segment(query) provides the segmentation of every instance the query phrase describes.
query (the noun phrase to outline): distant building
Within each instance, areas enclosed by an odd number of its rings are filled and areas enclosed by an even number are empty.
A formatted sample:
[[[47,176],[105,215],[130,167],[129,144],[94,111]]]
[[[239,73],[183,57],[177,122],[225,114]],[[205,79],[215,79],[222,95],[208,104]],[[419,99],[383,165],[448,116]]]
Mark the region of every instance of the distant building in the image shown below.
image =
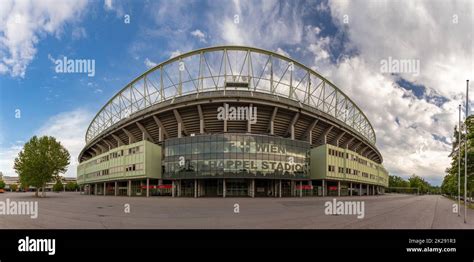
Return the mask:
[[[20,186],[20,181],[18,176],[5,176],[2,174],[0,174],[0,180],[3,180],[6,184],[5,188],[6,190],[10,190],[10,186],[14,184],[18,185],[18,189]],[[74,177],[62,177],[61,175],[61,181],[64,187],[68,182],[76,182],[77,184],[77,179]],[[52,181],[47,183],[45,187],[45,191],[52,191],[53,186],[56,182],[57,181]],[[35,189],[35,187],[28,187],[31,189]]]

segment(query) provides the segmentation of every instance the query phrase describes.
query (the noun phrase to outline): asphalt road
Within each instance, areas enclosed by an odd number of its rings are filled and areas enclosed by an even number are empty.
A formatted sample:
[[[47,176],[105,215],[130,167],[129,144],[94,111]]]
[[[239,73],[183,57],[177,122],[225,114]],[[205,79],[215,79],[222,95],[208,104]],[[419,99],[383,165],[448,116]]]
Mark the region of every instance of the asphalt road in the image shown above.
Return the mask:
[[[468,224],[463,224],[463,218],[452,212],[454,201],[438,195],[415,196],[411,195],[394,195],[335,198],[341,201],[364,201],[364,218],[358,219],[356,215],[325,215],[325,202],[333,200],[333,197],[291,198],[183,198],[159,197],[145,198],[132,197],[90,196],[75,193],[48,193],[46,198],[35,198],[32,193],[0,193],[0,201],[5,202],[7,198],[11,201],[38,201],[38,218],[34,219],[24,215],[0,215],[0,229],[72,229],[115,228],[119,229],[152,228],[160,229],[167,228],[192,229],[196,228],[215,229],[227,228],[268,229],[304,229],[308,228],[331,229],[429,229],[474,228],[474,210],[468,209]],[[239,213],[235,213],[234,204],[239,204]],[[128,204],[131,212],[125,212]]]

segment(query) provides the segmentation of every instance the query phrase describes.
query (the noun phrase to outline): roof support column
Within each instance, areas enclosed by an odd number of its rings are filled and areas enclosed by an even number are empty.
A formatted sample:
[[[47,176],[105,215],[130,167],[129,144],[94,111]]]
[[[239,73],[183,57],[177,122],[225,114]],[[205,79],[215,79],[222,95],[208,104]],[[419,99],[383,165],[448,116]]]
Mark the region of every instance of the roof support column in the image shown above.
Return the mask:
[[[142,124],[138,122],[136,122],[137,126],[138,126],[142,133],[142,136],[143,140],[148,140],[154,143],[154,140]]]
[[[178,125],[178,138],[181,138],[183,132],[186,136],[187,134],[187,132],[185,128],[181,117],[179,113],[175,108],[173,111],[173,112],[177,121]]]
[[[287,133],[287,134],[290,133],[290,136],[293,141],[295,138],[295,128],[294,126],[299,117],[299,112],[297,112],[294,116],[288,128]]]
[[[131,134],[131,132],[124,128],[122,130],[125,132],[129,139],[129,140],[128,144],[131,144],[136,142],[136,141],[135,137]]]
[[[274,107],[274,109],[270,120],[268,129],[270,130],[270,135],[274,135],[274,122],[278,109],[278,107]]]
[[[200,105],[197,105],[199,115],[200,123],[200,134],[204,134],[205,125],[202,109]]]
[[[343,144],[342,143],[342,148],[348,149],[349,144],[356,138],[353,137],[351,138]]]
[[[325,130],[322,134],[321,139],[321,143],[324,144],[322,145],[327,144],[327,136],[333,128],[335,126],[331,126]]]
[[[317,119],[315,119],[309,127],[306,132],[305,137],[310,144],[312,143],[312,132],[314,129],[319,120]]]
[[[253,115],[252,112],[253,114],[252,110],[253,112],[253,104],[250,104],[249,107],[247,123],[247,132],[250,133],[251,133],[251,123]],[[252,111],[250,111],[251,109]]]
[[[339,147],[340,145],[340,141],[344,135],[345,134],[344,130],[342,133],[337,136],[335,140],[336,142],[336,146]]]
[[[165,128],[162,123],[156,115],[154,115],[153,118],[156,124],[159,128],[159,140],[160,142],[164,140],[163,139],[164,137],[168,138],[169,136]]]
[[[123,141],[116,135],[114,134],[112,134],[112,136],[116,141],[118,146],[120,146],[124,145]]]

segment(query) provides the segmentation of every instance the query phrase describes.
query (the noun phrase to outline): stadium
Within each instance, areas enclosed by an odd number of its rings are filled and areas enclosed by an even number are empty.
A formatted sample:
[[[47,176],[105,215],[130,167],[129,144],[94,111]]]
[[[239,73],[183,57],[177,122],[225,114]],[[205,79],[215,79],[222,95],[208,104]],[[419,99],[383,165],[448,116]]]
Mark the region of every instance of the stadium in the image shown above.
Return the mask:
[[[86,144],[78,157],[77,180],[83,194],[123,196],[224,197],[285,197],[371,195],[383,194],[388,185],[388,173],[382,165],[383,158],[376,146],[375,132],[367,118],[355,103],[335,85],[313,70],[290,58],[277,53],[252,47],[236,46],[218,46],[191,51],[172,58],[150,69],[129,83],[105,104],[92,120],[85,135]]]

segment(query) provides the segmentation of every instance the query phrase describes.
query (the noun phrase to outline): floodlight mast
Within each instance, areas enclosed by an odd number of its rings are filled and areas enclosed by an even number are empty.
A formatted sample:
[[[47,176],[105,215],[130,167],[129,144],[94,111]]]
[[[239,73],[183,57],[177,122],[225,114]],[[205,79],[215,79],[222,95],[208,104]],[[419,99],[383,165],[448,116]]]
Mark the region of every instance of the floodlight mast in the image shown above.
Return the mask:
[[[459,106],[459,113],[458,132],[458,184],[458,209],[458,216],[460,216],[460,185],[461,163],[461,131],[462,133],[461,124],[461,103]]]
[[[467,150],[468,138],[468,134],[467,121],[469,113],[469,106],[468,101],[469,103],[469,97],[468,93],[469,89],[469,80],[466,80],[466,117],[465,122],[466,120],[465,127],[465,169],[464,188],[464,223],[467,223],[467,178],[468,174],[467,173],[467,156],[468,152]]]

